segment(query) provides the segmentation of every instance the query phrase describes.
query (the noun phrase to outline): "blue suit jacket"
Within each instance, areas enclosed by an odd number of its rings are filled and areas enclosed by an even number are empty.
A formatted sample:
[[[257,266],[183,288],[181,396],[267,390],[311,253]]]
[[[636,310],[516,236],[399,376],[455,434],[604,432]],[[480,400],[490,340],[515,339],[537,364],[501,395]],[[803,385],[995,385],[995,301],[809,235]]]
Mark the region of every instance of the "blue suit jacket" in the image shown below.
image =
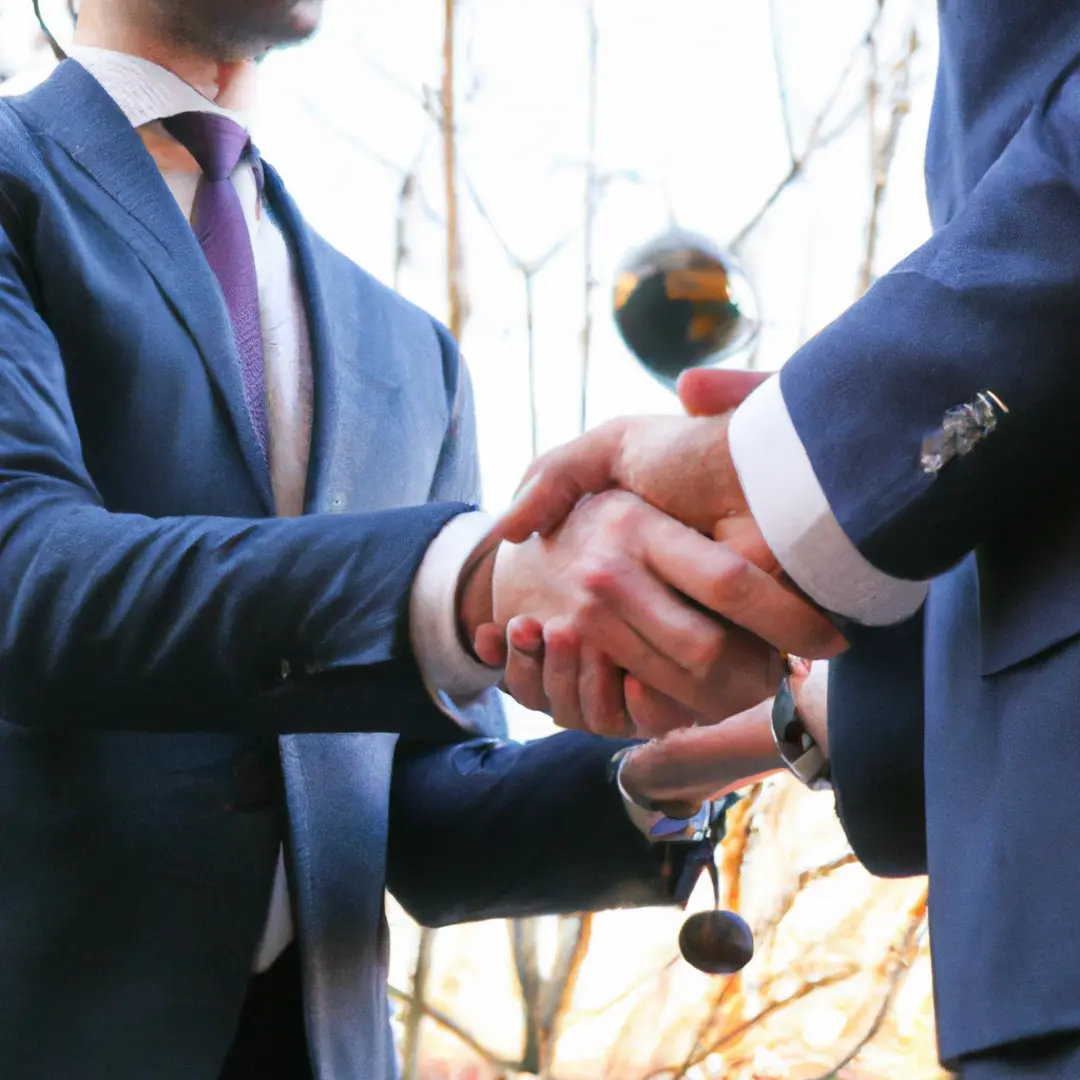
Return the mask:
[[[901,875],[928,871],[940,1049],[945,1060],[1042,1033],[1080,1028],[1080,908],[1080,821],[1074,794],[1080,757],[1080,423],[1080,22],[1074,5],[1059,1],[945,0],[940,5],[941,63],[925,170],[936,232],[927,244],[880,281],[863,300],[805,347],[781,373],[784,397],[837,519],[865,557],[894,576],[923,580],[938,574],[923,613],[904,627],[854,633],[854,649],[834,665],[830,701],[830,736],[841,818],[860,858],[877,873]],[[939,428],[946,409],[993,389],[1010,409],[997,430],[968,455],[951,461],[935,478],[921,472],[918,455],[924,435]]]
[[[385,884],[425,923],[674,900],[678,876],[630,824],[605,771],[616,744],[571,734],[523,747],[498,740],[503,718],[492,700],[471,712],[475,733],[494,737],[470,741],[428,699],[409,651],[406,619],[411,578],[431,538],[478,495],[474,419],[466,371],[446,330],[348,262],[308,229],[270,168],[266,192],[300,267],[313,344],[316,399],[306,518],[274,521],[268,474],[246,414],[230,325],[218,287],[187,224],[138,136],[96,81],[69,61],[42,88],[0,107],[0,710],[0,1076],[57,1080],[214,1077],[229,1046],[265,917],[284,815],[312,1047],[320,1080],[388,1077],[393,1068],[386,996]]]

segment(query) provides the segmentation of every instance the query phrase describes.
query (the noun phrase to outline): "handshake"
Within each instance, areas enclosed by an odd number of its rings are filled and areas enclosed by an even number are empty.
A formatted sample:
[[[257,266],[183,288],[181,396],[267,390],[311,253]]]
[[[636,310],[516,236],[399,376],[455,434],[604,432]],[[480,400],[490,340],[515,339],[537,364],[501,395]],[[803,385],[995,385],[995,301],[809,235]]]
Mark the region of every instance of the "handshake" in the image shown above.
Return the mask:
[[[785,654],[821,660],[844,650],[846,643],[826,615],[789,580],[767,546],[749,510],[731,460],[727,438],[730,413],[766,376],[751,373],[698,370],[685,375],[678,390],[688,416],[625,419],[608,423],[535,461],[512,506],[502,517],[461,581],[459,619],[462,635],[485,664],[505,669],[504,688],[526,707],[549,713],[560,726],[605,734],[656,737],[679,728],[718,723],[771,697],[788,671]]]

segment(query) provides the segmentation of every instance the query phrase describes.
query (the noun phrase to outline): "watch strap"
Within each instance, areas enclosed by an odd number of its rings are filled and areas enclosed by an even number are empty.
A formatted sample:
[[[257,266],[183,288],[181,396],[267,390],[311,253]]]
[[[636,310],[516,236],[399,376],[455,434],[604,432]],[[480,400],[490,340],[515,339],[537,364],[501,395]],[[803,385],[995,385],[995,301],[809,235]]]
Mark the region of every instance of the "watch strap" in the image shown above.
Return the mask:
[[[791,773],[811,790],[832,790],[830,763],[821,747],[809,732],[799,712],[792,691],[790,678],[785,678],[775,696],[772,709],[772,732],[779,756]]]

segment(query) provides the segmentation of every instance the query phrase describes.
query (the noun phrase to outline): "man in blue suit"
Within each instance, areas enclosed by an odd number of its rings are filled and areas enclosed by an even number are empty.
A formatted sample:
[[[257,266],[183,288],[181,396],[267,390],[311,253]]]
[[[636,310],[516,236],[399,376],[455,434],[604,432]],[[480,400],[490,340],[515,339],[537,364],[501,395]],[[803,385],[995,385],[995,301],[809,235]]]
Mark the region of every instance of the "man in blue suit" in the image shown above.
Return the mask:
[[[1080,20],[1074,5],[1048,0],[1017,3],[940,0],[941,61],[925,167],[935,235],[741,403],[754,381],[742,375],[700,371],[683,378],[681,394],[694,420],[629,421],[610,426],[534,467],[534,484],[510,521],[512,534],[524,539],[531,524],[549,527],[584,492],[618,484],[721,540],[813,598],[843,626],[852,647],[830,666],[827,745],[840,818],[859,858],[878,875],[928,873],[940,1054],[967,1079],[1080,1077],[1080,821],[1073,787],[1080,762],[1080,506],[1077,467],[1080,389]],[[654,727],[680,723],[680,703],[719,718],[700,701],[657,696],[629,679],[625,697],[632,713]],[[508,679],[520,695],[536,700],[536,670],[519,656]],[[796,747],[826,743],[821,716],[807,716]]]
[[[710,848],[710,807],[687,819],[679,790],[656,791],[611,767],[625,743],[572,732],[525,746],[505,742],[492,688],[502,673],[479,662],[468,645],[482,623],[541,604],[565,619],[606,610],[599,588],[616,567],[650,603],[632,618],[611,617],[583,644],[677,695],[708,679],[717,656],[737,658],[738,678],[710,688],[731,712],[767,696],[780,670],[778,652],[749,634],[732,634],[659,584],[654,563],[677,556],[697,575],[684,591],[703,594],[731,554],[627,494],[594,501],[545,552],[494,544],[478,502],[474,417],[467,372],[447,331],[350,264],[307,227],[274,170],[255,154],[240,121],[257,55],[312,31],[321,6],[312,0],[83,0],[74,56],[28,96],[0,103],[0,991],[0,1075],[18,1080],[381,1079],[394,1074],[386,988],[385,886],[424,924],[683,900]],[[804,602],[777,588],[780,621],[809,620],[826,639],[833,631]],[[732,780],[718,751],[715,787]],[[588,692],[605,702],[611,679]]]

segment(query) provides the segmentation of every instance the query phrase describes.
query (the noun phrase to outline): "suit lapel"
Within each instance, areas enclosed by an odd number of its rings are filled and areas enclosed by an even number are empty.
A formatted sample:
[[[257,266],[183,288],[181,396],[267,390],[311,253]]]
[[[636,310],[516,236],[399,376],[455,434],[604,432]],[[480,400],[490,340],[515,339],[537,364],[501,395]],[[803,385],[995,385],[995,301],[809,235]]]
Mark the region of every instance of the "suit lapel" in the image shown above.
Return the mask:
[[[383,509],[401,504],[401,471],[372,467],[385,456],[379,451],[400,435],[400,386],[388,373],[390,359],[393,355],[394,338],[385,305],[367,301],[365,280],[359,273],[349,276],[349,286],[360,283],[360,289],[346,288],[321,265],[311,233],[275,170],[264,163],[266,195],[273,213],[284,230],[298,269],[311,338],[314,388],[312,439],[304,510],[309,513]]]
[[[261,494],[267,515],[275,513],[269,474],[244,398],[242,379],[232,328],[221,292],[192,231],[140,137],[99,83],[76,62],[68,60],[44,83],[13,105],[28,124],[59,145],[114,201],[117,211],[108,223],[127,241],[157,282],[176,315],[194,341],[229,416],[241,453]]]

